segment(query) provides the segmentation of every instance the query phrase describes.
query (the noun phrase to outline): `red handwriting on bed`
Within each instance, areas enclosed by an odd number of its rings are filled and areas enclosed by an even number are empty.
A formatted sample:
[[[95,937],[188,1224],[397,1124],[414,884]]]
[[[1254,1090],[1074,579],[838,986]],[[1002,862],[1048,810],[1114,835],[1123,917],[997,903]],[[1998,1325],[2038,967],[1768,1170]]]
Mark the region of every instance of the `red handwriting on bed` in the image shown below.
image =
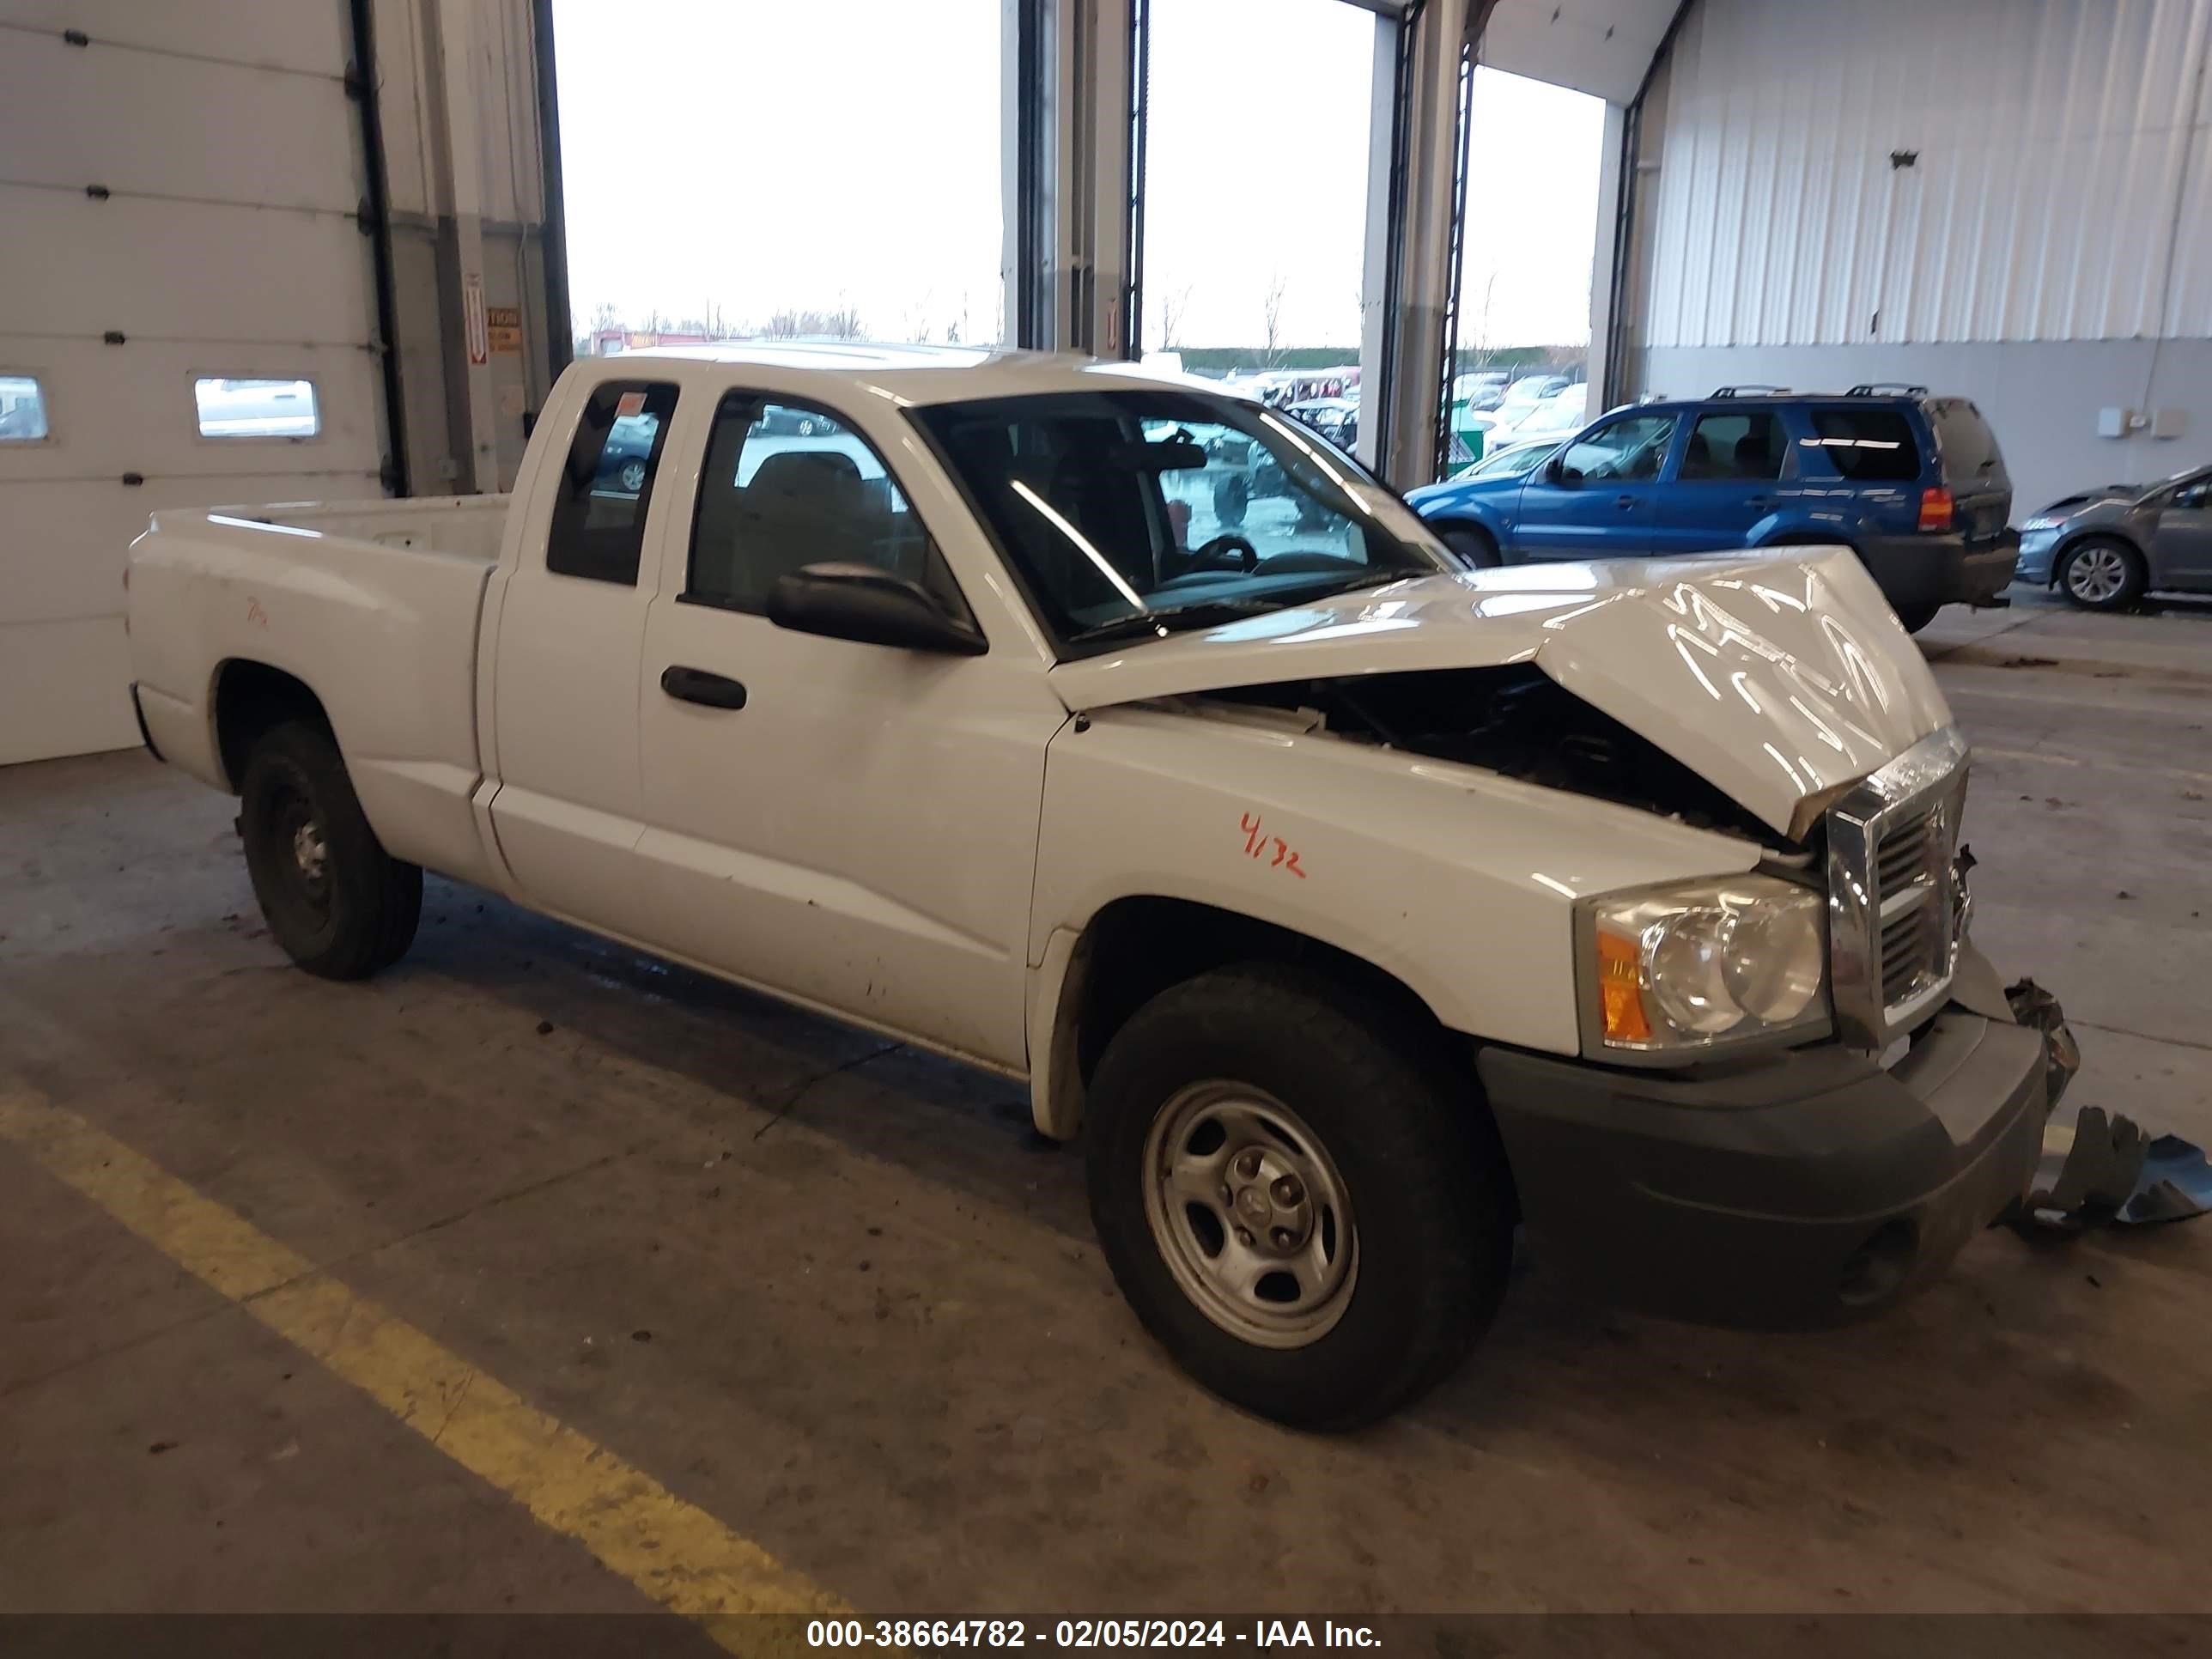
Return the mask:
[[[1282,869],[1300,879],[1306,879],[1306,873],[1300,866],[1299,854],[1281,838],[1263,834],[1261,820],[1258,814],[1240,814],[1240,827],[1245,833],[1245,853],[1255,860],[1266,857],[1271,845],[1273,855],[1268,860],[1268,867]]]

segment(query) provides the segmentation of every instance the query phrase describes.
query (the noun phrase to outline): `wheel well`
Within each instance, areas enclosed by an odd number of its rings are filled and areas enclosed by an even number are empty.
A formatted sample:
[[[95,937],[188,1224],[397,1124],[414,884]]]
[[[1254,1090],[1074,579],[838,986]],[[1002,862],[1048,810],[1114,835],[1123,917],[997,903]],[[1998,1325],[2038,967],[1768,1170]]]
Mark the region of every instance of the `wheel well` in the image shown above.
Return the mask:
[[[234,659],[222,665],[216,679],[214,700],[217,745],[227,779],[234,793],[241,788],[247,760],[258,740],[276,726],[294,719],[310,720],[329,730],[331,722],[319,698],[306,684],[288,672],[260,663]]]
[[[1448,532],[1470,532],[1480,535],[1494,544],[1498,542],[1496,533],[1479,520],[1455,517],[1425,520],[1431,531],[1441,538]]]
[[[1418,1041],[1443,1047],[1449,1041],[1445,1030],[1421,997],[1399,978],[1350,952],[1273,924],[1206,904],[1159,896],[1133,896],[1115,901],[1094,916],[1082,939],[1083,981],[1073,1005],[1073,1057],[1079,1078],[1087,1085],[1109,1040],[1137,1010],[1169,987],[1233,963],[1262,961],[1291,963],[1352,986],[1401,1020]]]

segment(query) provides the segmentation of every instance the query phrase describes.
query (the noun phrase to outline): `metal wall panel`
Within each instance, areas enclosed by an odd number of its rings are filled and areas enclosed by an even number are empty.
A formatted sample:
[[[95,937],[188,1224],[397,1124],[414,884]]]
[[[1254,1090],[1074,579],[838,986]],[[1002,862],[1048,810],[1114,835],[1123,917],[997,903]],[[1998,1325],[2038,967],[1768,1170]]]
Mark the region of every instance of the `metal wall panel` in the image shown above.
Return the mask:
[[[0,369],[37,375],[46,394],[49,435],[41,441],[0,444],[0,763],[134,743],[122,624],[125,550],[154,506],[375,495],[384,439],[368,240],[352,216],[363,189],[358,110],[342,84],[350,46],[343,0],[236,0],[185,7],[95,0],[67,8],[0,0]],[[323,428],[313,441],[202,439],[197,428],[193,375],[313,379]],[[82,28],[88,44],[69,45],[61,28]]]
[[[1819,6],[1763,0],[1698,0],[1679,33],[1668,69],[1663,117],[1645,131],[1644,161],[1658,163],[1640,344],[1654,348],[1929,342],[2094,340],[2212,334],[2212,189],[2202,67],[2212,34],[2212,0],[1833,0]],[[1911,166],[1893,166],[1893,152],[1913,153]]]

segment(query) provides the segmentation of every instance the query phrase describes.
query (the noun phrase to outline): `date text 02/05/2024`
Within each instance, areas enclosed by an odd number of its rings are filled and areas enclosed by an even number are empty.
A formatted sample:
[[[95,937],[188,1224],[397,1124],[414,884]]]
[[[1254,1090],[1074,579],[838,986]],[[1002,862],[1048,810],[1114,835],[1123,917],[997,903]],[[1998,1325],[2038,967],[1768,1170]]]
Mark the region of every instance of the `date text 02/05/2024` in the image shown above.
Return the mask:
[[[1382,1645],[1371,1626],[1303,1620],[1256,1620],[1248,1627],[1233,1626],[1222,1620],[1093,1619],[1060,1620],[1049,1625],[1020,1620],[809,1620],[806,1641],[813,1648],[917,1647],[1050,1648],[1065,1649],[1224,1647],[1234,1644],[1258,1650],[1324,1647],[1372,1649]]]

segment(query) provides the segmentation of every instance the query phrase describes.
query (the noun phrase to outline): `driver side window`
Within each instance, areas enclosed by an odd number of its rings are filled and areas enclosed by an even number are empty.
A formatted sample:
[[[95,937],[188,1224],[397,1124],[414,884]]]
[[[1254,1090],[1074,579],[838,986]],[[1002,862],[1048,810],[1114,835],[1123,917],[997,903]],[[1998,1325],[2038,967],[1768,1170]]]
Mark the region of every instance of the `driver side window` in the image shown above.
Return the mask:
[[[2206,479],[2185,487],[2175,495],[2173,504],[2177,508],[2189,510],[2203,510],[2212,507],[2212,479]]]
[[[873,447],[830,412],[818,407],[737,392],[726,396],[717,409],[701,480],[684,600],[761,612],[781,576],[819,562],[866,564],[921,584],[954,615],[965,615],[965,605],[938,549]]]
[[[1675,428],[1674,416],[1627,416],[1596,430],[1567,447],[1561,457],[1562,471],[1589,481],[1641,481],[1656,478]]]

